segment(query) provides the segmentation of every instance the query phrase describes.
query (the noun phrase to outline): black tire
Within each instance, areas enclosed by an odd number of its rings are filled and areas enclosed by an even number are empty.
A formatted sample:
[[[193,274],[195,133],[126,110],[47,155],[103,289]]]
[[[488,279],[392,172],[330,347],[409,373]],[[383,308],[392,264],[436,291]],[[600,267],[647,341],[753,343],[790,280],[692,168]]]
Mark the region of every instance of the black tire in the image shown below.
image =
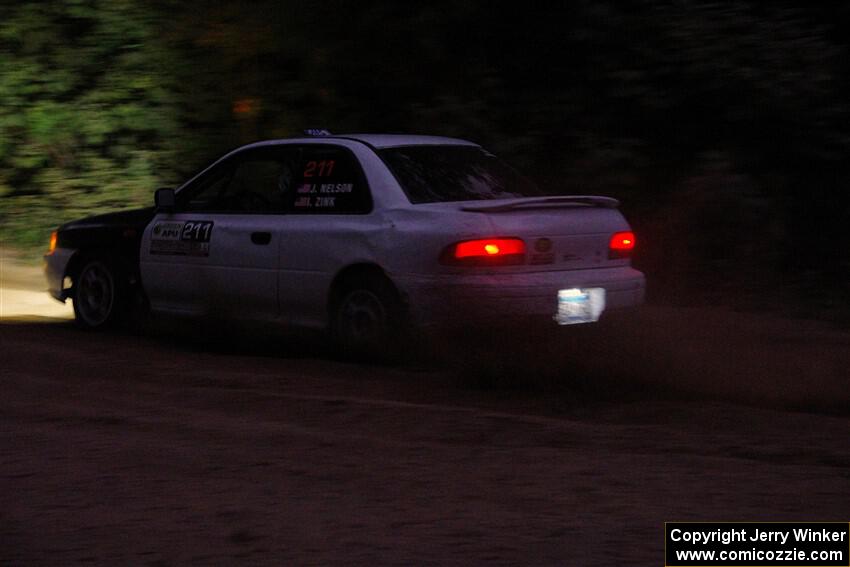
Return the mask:
[[[375,275],[361,275],[346,279],[335,294],[331,309],[331,331],[335,342],[342,354],[347,358],[384,361],[398,360],[403,358],[405,331],[403,306],[397,291],[386,277]]]
[[[113,327],[124,320],[126,314],[128,301],[127,284],[123,272],[116,268],[117,264],[108,258],[95,256],[84,259],[74,281],[72,299],[76,323],[83,328],[91,330],[99,330]]]

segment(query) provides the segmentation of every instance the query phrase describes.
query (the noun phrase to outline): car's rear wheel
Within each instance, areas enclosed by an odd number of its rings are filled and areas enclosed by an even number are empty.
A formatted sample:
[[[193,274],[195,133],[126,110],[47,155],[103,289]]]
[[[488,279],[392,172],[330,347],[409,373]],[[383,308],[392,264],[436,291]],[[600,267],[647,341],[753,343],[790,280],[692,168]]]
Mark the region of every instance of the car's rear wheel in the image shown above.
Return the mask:
[[[402,347],[402,318],[403,312],[397,291],[385,277],[370,275],[354,277],[343,283],[336,296],[332,310],[332,331],[335,341],[344,355],[356,358],[381,359],[386,360],[399,358],[401,354],[398,349]]]
[[[84,261],[74,283],[72,299],[76,322],[85,329],[101,329],[109,327],[120,321],[124,314],[127,302],[126,286],[114,264],[105,258],[93,257]]]

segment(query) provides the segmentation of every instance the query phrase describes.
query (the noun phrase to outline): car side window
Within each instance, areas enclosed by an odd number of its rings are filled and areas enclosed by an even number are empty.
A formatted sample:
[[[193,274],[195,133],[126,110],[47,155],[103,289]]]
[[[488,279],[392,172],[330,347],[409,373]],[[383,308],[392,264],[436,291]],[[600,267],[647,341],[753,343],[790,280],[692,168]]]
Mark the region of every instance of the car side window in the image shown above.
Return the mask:
[[[303,146],[293,178],[293,188],[286,201],[286,211],[297,214],[362,214],[370,212],[372,208],[372,199],[362,170],[355,156],[346,148],[328,145]]]
[[[283,211],[291,188],[299,157],[299,150],[289,147],[274,147],[249,150],[231,158],[218,166],[186,190],[187,194],[178,201],[182,210],[190,212],[196,211],[230,213],[275,213]]]
[[[178,209],[188,211],[214,211],[218,196],[227,186],[233,174],[235,164],[231,162],[220,164],[206,173],[178,193],[177,200]]]

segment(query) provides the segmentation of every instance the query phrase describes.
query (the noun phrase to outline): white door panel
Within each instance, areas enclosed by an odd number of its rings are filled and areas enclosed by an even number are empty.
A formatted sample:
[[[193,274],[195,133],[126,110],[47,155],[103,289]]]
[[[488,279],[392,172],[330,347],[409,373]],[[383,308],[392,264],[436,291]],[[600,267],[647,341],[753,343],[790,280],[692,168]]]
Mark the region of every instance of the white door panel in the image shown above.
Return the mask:
[[[279,271],[279,289],[281,290],[279,303],[281,316],[286,323],[311,328],[322,328],[326,324],[327,312],[327,294],[333,275],[326,271],[308,271],[290,269]]]
[[[191,214],[157,214],[144,231],[140,252],[140,264],[142,283],[153,310],[160,311],[193,314],[205,314],[208,310],[210,301],[208,284],[203,277],[203,268],[208,262],[208,243],[184,240],[184,230],[187,223],[201,218]]]
[[[277,275],[279,252],[278,215],[242,215],[211,213],[181,213],[157,216],[147,229],[142,242],[141,263],[143,283],[154,310],[255,319],[269,319],[277,316]],[[196,234],[199,225],[201,234]]]
[[[215,226],[210,244],[209,261],[204,273],[210,293],[212,312],[217,315],[247,319],[263,320],[276,318],[278,314],[277,303],[277,279],[279,244],[278,224],[276,215],[212,215]]]

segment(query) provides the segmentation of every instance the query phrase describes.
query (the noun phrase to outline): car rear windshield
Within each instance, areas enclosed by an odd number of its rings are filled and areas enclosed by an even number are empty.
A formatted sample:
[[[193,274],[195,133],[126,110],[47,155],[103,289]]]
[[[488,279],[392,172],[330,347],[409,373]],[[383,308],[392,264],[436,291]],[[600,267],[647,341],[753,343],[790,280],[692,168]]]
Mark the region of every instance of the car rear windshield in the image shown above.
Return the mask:
[[[544,195],[535,184],[494,156],[479,147],[442,145],[444,146],[410,146],[381,149],[379,153],[398,180],[410,201],[415,204],[453,201],[484,200],[539,196]]]

